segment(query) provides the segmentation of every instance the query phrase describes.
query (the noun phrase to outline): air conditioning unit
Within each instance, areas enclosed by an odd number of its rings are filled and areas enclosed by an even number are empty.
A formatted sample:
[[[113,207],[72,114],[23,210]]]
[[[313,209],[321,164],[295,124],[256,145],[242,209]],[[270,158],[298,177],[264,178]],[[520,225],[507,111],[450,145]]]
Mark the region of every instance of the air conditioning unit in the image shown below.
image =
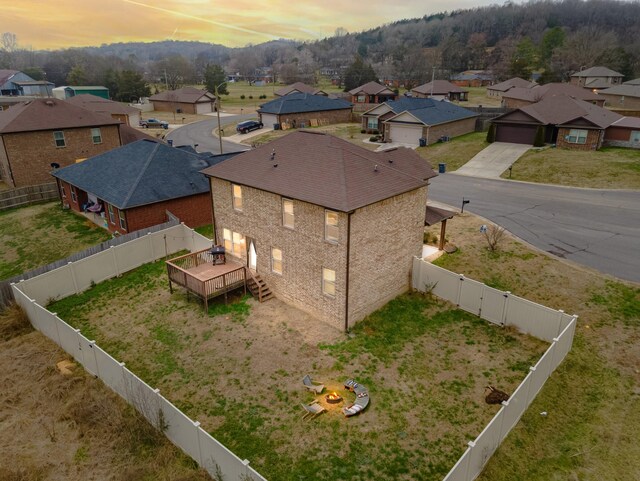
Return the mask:
[[[65,202],[63,202],[62,206],[63,210],[66,210],[70,209],[70,204]]]

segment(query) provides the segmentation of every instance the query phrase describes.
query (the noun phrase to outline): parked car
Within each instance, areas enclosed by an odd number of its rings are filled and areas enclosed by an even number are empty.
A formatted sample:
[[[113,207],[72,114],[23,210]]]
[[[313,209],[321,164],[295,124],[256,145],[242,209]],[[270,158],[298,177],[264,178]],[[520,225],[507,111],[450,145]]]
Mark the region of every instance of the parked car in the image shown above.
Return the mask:
[[[236,128],[236,131],[240,133],[247,133],[253,130],[259,129],[263,128],[263,123],[258,121],[252,120],[247,120],[249,121],[244,121],[239,123]]]
[[[168,123],[165,121],[159,120],[154,118],[150,118],[145,120],[143,119],[139,120],[139,125],[144,128],[159,128],[168,129]]]

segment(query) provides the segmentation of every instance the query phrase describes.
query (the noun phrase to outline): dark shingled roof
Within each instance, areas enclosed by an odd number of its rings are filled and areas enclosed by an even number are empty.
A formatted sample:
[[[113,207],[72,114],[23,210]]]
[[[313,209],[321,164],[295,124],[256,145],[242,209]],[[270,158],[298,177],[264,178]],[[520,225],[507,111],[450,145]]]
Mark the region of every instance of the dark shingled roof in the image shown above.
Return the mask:
[[[573,77],[624,77],[624,75],[620,73],[603,66],[596,66],[577,72],[571,75]]]
[[[415,98],[403,97],[396,101],[389,101],[385,103],[397,114],[407,111],[426,125],[435,125],[478,116],[479,114],[458,106],[450,102],[428,98]],[[393,122],[393,119],[388,120]]]
[[[200,173],[201,170],[236,155],[232,153],[216,156],[194,154],[150,140],[141,140],[90,158],[82,162],[54,171],[52,175],[98,197],[120,209],[125,209],[192,195],[204,193],[209,191],[208,179]]]
[[[318,205],[337,211],[348,212],[427,185],[429,179],[437,175],[426,160],[409,148],[392,149],[382,152],[373,152],[331,135],[301,130],[275,140],[256,149],[239,154],[229,161],[218,164],[203,171],[206,175]]]
[[[635,78],[637,79],[628,80],[630,81],[623,82],[623,85],[640,85],[640,78]]]
[[[301,82],[296,82],[292,84],[281,88],[275,91],[273,95],[279,96],[283,96],[288,95],[294,93],[306,93],[314,95],[323,91],[321,90]]]
[[[427,205],[425,215],[425,225],[430,226],[434,225],[444,220],[452,219],[457,213],[455,212]]]
[[[362,92],[369,95],[375,95],[385,90],[387,90],[392,93],[393,93],[389,88],[382,85],[376,82],[372,81],[353,89],[348,92],[353,95]]]
[[[487,87],[487,90],[493,90],[498,91],[505,92],[513,88],[531,88],[537,85],[537,84],[523,79],[518,77],[513,78],[509,79],[491,86]]]
[[[547,97],[562,95],[586,101],[594,101],[603,100],[603,98],[587,89],[570,84],[564,83],[550,83],[548,84],[535,86],[531,88],[523,88],[515,87],[502,94],[503,98],[511,98],[533,102],[537,102]]]
[[[101,113],[127,115],[132,114],[139,113],[139,110],[122,103],[109,100],[90,94],[81,94],[64,100],[69,103],[95,112]]]
[[[621,85],[613,86],[600,91],[599,94],[606,95],[617,95],[621,96],[630,97],[640,98],[640,85],[626,84]]]
[[[31,100],[14,106],[7,110],[0,112],[0,133],[9,133],[87,127],[96,127],[108,125],[117,125],[122,122],[106,114],[96,113],[69,103],[63,100],[48,98]]]
[[[126,145],[143,139],[155,141],[159,141],[159,140],[145,133],[140,130],[125,124],[120,125],[120,133],[121,141],[122,145]]]
[[[445,80],[435,80],[433,83],[433,95],[445,95],[452,92],[457,93],[468,92],[460,87]],[[430,95],[431,93],[431,89],[432,81],[414,88],[410,92],[421,93],[419,94]]]
[[[293,93],[275,99],[262,105],[256,112],[271,114],[286,114],[311,112],[346,109],[351,109],[352,105],[351,103],[341,99],[334,99],[319,95],[313,95],[305,93]]]
[[[2,84],[6,83],[9,79],[15,75],[20,72],[16,70],[6,69],[0,69],[0,84]]]
[[[150,101],[164,101],[184,103],[213,102],[216,96],[204,90],[191,87],[185,87],[178,89],[169,91],[165,91],[154,95],[149,98]]]

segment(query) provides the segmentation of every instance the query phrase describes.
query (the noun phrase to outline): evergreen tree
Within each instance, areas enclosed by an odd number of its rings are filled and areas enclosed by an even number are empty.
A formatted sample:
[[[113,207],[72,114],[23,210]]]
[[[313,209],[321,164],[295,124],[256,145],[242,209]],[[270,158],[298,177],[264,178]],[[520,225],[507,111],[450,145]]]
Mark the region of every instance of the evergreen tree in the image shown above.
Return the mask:
[[[489,144],[495,142],[496,132],[496,125],[492,123],[491,123],[488,130],[486,140]]]
[[[119,74],[118,89],[118,95],[117,99],[121,101],[128,102],[141,97],[146,97],[150,95],[150,87],[139,73],[131,70],[124,70]]]
[[[543,147],[545,143],[545,130],[544,126],[539,125],[541,126],[538,126],[536,132],[533,145],[535,146],[533,147]]]
[[[360,56],[356,56],[354,61],[346,71],[344,80],[345,92],[371,81],[377,81],[378,77],[370,64],[365,63]]]
[[[212,64],[208,64],[205,69],[204,74],[204,80],[207,91],[215,94],[216,86],[219,95],[228,95],[229,93],[225,82],[227,78],[224,69],[220,65]]]

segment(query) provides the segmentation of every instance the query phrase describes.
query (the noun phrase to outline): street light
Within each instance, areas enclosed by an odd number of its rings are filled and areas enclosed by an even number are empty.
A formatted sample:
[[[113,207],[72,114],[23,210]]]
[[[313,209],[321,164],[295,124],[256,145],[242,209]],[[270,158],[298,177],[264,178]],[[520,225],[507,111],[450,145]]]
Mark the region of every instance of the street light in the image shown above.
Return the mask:
[[[220,154],[224,153],[223,152],[222,139],[222,131],[220,121],[220,108],[221,106],[220,97],[218,93],[218,88],[228,82],[225,81],[214,87],[214,91],[216,98],[217,124],[218,122],[218,134],[219,140]]]

